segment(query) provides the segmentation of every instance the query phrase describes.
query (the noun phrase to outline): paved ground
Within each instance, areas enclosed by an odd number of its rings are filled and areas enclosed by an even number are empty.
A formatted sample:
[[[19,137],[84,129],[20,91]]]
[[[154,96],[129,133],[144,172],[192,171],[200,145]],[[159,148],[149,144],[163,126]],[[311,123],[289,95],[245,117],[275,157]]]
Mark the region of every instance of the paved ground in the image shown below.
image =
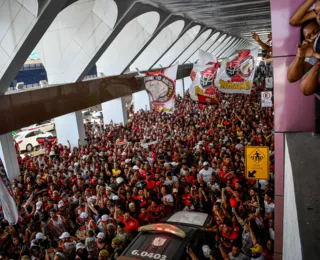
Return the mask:
[[[310,260],[316,260],[320,259],[320,202],[320,152],[320,137],[316,137],[309,133],[289,133],[291,134],[286,134],[288,147],[292,166],[294,184],[297,208],[299,228],[301,240],[303,259]],[[287,222],[291,220],[283,220]]]

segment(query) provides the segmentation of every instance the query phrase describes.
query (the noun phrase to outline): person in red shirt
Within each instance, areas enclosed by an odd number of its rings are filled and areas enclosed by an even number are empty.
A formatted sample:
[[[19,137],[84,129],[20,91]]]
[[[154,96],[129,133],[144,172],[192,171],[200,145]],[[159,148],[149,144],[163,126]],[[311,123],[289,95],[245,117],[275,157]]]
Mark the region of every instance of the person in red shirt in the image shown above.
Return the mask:
[[[188,184],[192,185],[194,180],[195,180],[195,177],[192,175],[191,175],[189,170],[185,170],[185,178]]]
[[[151,216],[146,207],[144,206],[145,207],[141,207],[141,213],[139,214],[138,221],[141,227],[142,226],[149,224],[151,221]]]
[[[159,221],[161,217],[161,208],[157,200],[155,199],[153,200],[152,200],[151,204],[148,209],[149,214],[150,212],[152,222],[155,223]]]
[[[133,234],[137,234],[136,233],[139,227],[139,223],[136,219],[132,218],[129,212],[126,212],[119,220],[125,224],[125,226],[124,230],[129,233]]]
[[[225,250],[228,253],[232,251],[232,246],[238,241],[239,235],[238,233],[234,231],[233,225],[231,221],[229,220],[225,220],[220,234],[218,233],[217,235],[217,239],[220,241],[222,246]]]
[[[148,191],[151,191],[155,189],[156,187],[156,183],[153,179],[152,177],[152,173],[150,172],[147,173],[146,183],[146,187]]]

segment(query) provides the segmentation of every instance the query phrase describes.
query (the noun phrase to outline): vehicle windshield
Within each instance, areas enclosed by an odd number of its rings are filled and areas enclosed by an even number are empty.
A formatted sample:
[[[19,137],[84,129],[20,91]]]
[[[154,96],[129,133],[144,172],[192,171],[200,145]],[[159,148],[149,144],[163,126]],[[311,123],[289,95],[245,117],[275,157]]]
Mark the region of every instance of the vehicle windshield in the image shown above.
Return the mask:
[[[15,135],[13,138],[16,140],[21,139],[23,137],[20,135]]]

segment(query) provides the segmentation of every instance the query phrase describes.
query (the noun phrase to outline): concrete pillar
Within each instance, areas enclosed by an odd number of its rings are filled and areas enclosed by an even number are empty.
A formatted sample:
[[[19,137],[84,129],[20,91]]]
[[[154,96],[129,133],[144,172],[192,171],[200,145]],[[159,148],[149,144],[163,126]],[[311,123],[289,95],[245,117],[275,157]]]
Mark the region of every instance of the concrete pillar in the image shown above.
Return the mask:
[[[184,97],[184,80],[182,79],[178,79],[180,80],[176,80],[176,95],[178,95],[178,94],[182,97]]]
[[[190,77],[191,76],[187,77],[186,77],[182,80],[184,80],[184,91],[186,92],[190,87],[192,83],[192,81]]]
[[[69,140],[72,148],[74,147],[78,147],[78,140],[80,139],[81,144],[85,144],[85,138],[86,138],[83,120],[81,111],[77,111],[77,112],[70,113],[56,118],[54,119],[58,142],[64,145],[67,145]]]
[[[102,103],[102,109],[104,121],[105,124],[109,124],[111,120],[112,120],[114,124],[118,124],[123,123],[121,124],[126,124],[128,119],[124,97],[120,98],[119,98],[106,102]]]
[[[135,113],[142,109],[143,110],[151,110],[151,106],[149,96],[146,90],[142,90],[144,91],[137,92],[132,95],[134,107],[134,113]]]
[[[5,168],[8,176],[10,180],[14,179],[19,177],[20,173],[19,165],[18,164],[17,155],[15,150],[13,138],[11,133],[7,133],[7,134],[0,135],[0,158],[1,158]]]

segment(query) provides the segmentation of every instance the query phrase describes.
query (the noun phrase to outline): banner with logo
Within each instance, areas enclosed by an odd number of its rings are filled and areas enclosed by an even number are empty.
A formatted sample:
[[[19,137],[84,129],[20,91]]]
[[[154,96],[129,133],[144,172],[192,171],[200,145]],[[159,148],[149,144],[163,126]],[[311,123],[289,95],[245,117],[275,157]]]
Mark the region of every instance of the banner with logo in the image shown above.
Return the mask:
[[[258,55],[258,49],[251,50],[242,50],[237,53],[228,59],[226,63],[222,64],[218,71],[217,76],[215,81],[215,85],[221,92],[226,93],[250,94],[251,90],[253,86],[253,81],[255,73],[255,66]]]
[[[261,106],[264,107],[272,107],[273,103],[272,102],[272,92],[270,91],[264,91],[262,92],[261,93]]]
[[[0,200],[4,217],[9,223],[10,224],[16,224],[18,220],[18,212],[15,200],[10,181],[7,175],[6,171],[2,162],[1,157],[0,159]]]
[[[199,50],[199,60],[198,64],[194,64],[194,66],[190,76],[192,81],[192,83],[189,89],[191,99],[200,103],[213,104],[218,104],[217,94],[217,90],[214,86],[214,82],[216,77],[219,66],[218,60],[212,54]]]
[[[174,110],[176,89],[176,80],[178,65],[176,65],[160,71],[148,72],[144,79],[145,86],[151,102],[153,110],[160,112],[163,111],[171,114]]]

